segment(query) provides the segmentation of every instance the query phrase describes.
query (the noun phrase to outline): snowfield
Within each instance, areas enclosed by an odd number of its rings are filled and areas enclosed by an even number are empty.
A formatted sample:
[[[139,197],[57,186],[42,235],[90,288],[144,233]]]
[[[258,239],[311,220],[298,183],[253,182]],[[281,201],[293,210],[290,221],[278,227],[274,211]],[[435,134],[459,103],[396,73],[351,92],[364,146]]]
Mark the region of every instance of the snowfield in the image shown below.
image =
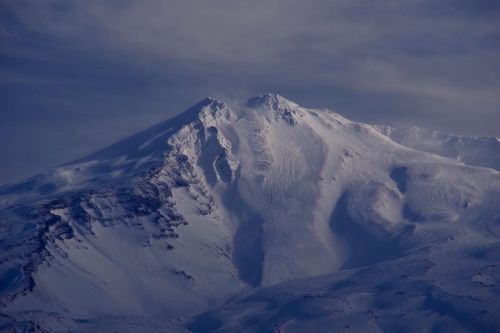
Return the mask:
[[[496,138],[461,137],[417,128],[401,129],[353,122],[329,110],[306,109],[278,95],[266,94],[232,105],[208,97],[184,113],[93,154],[19,183],[0,186],[0,331],[97,332],[418,332],[498,332],[500,327],[500,141]]]

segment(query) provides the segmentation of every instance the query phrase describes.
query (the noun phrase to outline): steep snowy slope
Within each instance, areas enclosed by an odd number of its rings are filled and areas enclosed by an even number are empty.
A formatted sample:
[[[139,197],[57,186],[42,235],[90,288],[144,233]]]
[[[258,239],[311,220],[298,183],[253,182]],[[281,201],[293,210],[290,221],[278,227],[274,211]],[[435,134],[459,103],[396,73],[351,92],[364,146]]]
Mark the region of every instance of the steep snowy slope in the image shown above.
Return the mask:
[[[467,166],[458,161],[402,146],[373,126],[352,122],[331,111],[304,109],[280,96],[267,94],[233,105],[207,98],[183,114],[85,158],[22,182],[0,188],[0,292],[2,311],[0,326],[22,329],[105,331],[110,329],[152,331],[271,331],[280,326],[285,331],[319,331],[350,326],[355,331],[368,329],[394,331],[400,316],[408,316],[402,331],[420,327],[422,318],[429,318],[424,331],[448,327],[465,330],[498,328],[498,260],[500,256],[500,172],[490,169]],[[380,322],[367,315],[368,311],[379,311]],[[463,307],[464,297],[474,299]],[[476,312],[487,311],[476,318]]]

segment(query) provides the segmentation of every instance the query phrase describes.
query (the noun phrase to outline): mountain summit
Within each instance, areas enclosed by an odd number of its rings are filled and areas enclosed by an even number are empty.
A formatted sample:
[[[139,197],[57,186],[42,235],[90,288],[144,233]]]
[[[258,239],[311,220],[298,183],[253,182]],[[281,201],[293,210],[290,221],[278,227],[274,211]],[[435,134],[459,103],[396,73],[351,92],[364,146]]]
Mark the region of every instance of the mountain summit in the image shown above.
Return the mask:
[[[209,97],[185,112],[95,153],[19,183],[0,187],[0,307],[0,329],[47,331],[237,332],[374,331],[497,331],[500,326],[499,286],[500,276],[500,175],[498,166],[499,141],[480,138],[456,139],[452,149],[445,144],[451,136],[439,133],[431,144],[424,135],[408,137],[389,127],[353,122],[329,110],[306,109],[278,95],[265,94],[231,105]],[[472,147],[481,147],[481,154],[470,154]]]

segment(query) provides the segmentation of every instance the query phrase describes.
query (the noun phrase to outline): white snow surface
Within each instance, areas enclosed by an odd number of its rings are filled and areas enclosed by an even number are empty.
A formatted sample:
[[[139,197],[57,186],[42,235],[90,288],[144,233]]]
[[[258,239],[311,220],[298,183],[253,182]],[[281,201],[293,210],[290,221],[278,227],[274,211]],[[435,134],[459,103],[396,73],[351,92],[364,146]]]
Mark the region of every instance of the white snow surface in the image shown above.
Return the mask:
[[[425,129],[416,127],[402,128],[394,128],[387,126],[378,126],[374,125],[375,128],[395,141],[401,144],[414,149],[428,152],[443,156],[452,158],[467,164],[491,168],[500,170],[500,139],[496,137],[484,137],[462,136],[444,133],[434,130]]]
[[[404,130],[353,122],[329,110],[306,109],[278,95],[266,94],[230,105],[209,97],[182,114],[91,155],[22,182],[0,187],[0,330],[67,332],[104,332],[112,330],[126,332],[411,332],[494,332],[500,330],[500,149],[498,138],[461,137],[415,128]]]

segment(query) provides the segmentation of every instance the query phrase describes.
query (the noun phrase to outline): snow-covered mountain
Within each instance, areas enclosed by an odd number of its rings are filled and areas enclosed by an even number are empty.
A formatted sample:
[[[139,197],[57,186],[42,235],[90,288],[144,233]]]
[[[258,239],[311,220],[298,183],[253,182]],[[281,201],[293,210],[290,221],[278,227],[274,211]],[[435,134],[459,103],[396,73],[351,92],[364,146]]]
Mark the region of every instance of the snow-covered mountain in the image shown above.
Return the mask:
[[[59,167],[25,181],[0,187],[0,330],[36,331],[225,332],[321,332],[498,331],[500,324],[500,175],[498,168],[499,140],[472,138],[451,144],[444,134],[428,136],[424,130],[401,132],[392,128],[352,122],[331,111],[306,109],[277,95],[267,94],[231,106],[209,97],[182,114],[80,160]]]
[[[408,147],[427,152],[459,160],[467,164],[492,168],[500,171],[500,140],[495,137],[484,137],[462,136],[448,134],[432,130],[415,127],[405,128],[394,128],[387,126],[373,126],[377,129],[395,141]]]

